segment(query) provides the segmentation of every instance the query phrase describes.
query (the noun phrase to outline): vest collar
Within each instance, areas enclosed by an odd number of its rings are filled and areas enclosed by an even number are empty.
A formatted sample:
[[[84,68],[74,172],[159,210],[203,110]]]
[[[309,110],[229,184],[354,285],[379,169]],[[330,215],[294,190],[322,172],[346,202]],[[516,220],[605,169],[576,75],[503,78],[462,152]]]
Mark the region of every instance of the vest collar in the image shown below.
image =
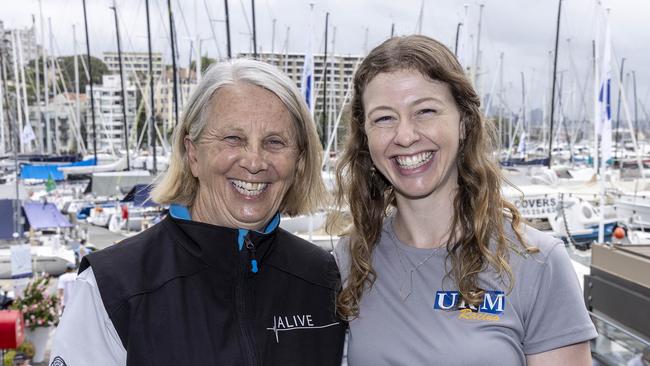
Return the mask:
[[[243,255],[243,251],[247,251],[248,264],[250,271],[257,272],[258,267],[270,251],[278,230],[280,221],[280,213],[275,215],[262,231],[258,231],[239,228],[229,228],[191,220],[191,213],[187,207],[177,204],[171,204],[169,210],[170,220],[181,230],[184,235],[191,243],[181,239],[181,245],[189,245],[194,248],[188,248],[191,252],[200,257],[209,264],[223,264],[237,259]],[[253,244],[253,248],[246,248],[246,238]]]

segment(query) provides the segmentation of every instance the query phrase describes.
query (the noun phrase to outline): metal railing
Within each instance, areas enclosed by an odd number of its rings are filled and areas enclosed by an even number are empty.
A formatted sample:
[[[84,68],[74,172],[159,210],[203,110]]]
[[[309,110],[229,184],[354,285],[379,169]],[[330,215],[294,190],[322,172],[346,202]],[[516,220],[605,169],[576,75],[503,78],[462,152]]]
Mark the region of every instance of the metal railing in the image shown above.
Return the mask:
[[[598,338],[591,342],[591,350],[593,358],[598,364],[607,365],[627,365],[630,360],[642,354],[645,349],[650,349],[650,341],[628,330],[605,316],[589,312],[593,322],[599,334]]]

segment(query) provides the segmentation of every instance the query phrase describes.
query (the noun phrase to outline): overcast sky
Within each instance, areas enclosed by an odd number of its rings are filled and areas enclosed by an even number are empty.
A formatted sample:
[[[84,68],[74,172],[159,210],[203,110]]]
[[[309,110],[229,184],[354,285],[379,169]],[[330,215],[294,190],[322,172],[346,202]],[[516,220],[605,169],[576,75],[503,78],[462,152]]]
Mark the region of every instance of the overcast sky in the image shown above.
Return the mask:
[[[479,5],[484,3],[480,42],[481,47],[479,87],[484,94],[498,88],[499,54],[504,53],[504,85],[510,107],[515,111],[521,103],[521,72],[525,79],[529,106],[541,107],[548,92],[552,61],[550,54],[554,46],[558,2],[551,0],[486,0],[478,1],[424,0],[422,33],[438,39],[454,49],[457,24],[465,21],[465,3],[470,14],[462,28],[476,47]],[[287,43],[290,52],[306,52],[311,18],[314,31],[314,49],[322,53],[325,13],[330,12],[330,43],[336,26],[334,45],[336,53],[362,55],[367,47],[372,48],[390,36],[391,24],[395,23],[395,34],[400,35],[415,33],[421,6],[421,0],[314,0],[314,13],[310,16],[310,0],[256,0],[257,48],[262,51],[270,51],[272,47],[272,19],[276,19],[274,51],[282,51]],[[602,0],[599,11],[595,0],[563,0],[558,70],[563,72],[563,95],[566,107],[572,115],[578,115],[586,108],[592,111],[593,79],[587,79],[592,73],[592,41],[598,27],[603,31],[604,8],[611,8],[610,19],[613,50],[613,62],[617,75],[622,56],[626,58],[625,71],[636,71],[638,99],[650,114],[650,0]],[[225,54],[224,0],[172,0],[179,45],[181,66],[189,62],[190,37],[202,39],[202,53],[214,57]],[[47,20],[51,17],[55,55],[69,55],[73,53],[72,25],[76,24],[79,52],[85,52],[82,0],[42,0],[42,11],[47,35]],[[147,51],[145,0],[117,0],[123,51]],[[116,51],[114,19],[110,0],[87,0],[91,53],[100,58],[102,51]],[[250,52],[251,0],[229,0],[233,52]],[[0,0],[0,17],[6,28],[31,26],[34,14],[40,42],[39,2],[35,0]],[[150,0],[154,52],[162,52],[171,64],[166,0]],[[633,89],[631,80],[626,90],[632,114]],[[212,35],[209,15],[217,38],[216,43]],[[645,116],[639,106],[639,117]]]

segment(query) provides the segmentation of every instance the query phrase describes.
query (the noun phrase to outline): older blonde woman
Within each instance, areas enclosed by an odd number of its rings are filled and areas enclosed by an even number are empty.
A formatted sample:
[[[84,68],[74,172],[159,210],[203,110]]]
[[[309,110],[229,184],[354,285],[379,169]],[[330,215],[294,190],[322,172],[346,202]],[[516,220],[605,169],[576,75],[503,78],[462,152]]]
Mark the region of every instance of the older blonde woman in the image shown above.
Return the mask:
[[[152,193],[157,202],[170,205],[170,213],[161,223],[134,237],[84,258],[76,286],[77,295],[69,304],[57,331],[52,358],[52,364],[93,365],[338,365],[341,357],[344,327],[335,314],[334,299],[338,284],[338,271],[331,255],[279,228],[280,214],[296,215],[310,212],[316,208],[323,192],[320,171],[321,149],[311,117],[294,84],[274,67],[257,61],[239,60],[216,65],[208,71],[192,95],[174,135],[174,145],[169,169]]]
[[[481,117],[478,97],[454,56],[443,44],[424,36],[391,38],[370,52],[355,74],[349,139],[338,169],[341,201],[348,200],[354,223],[351,235],[337,245],[336,254],[344,280],[344,288],[338,300],[340,315],[351,320],[348,365],[591,365],[588,340],[597,336],[583,302],[578,281],[562,242],[522,224],[516,208],[501,196],[502,177],[493,157],[490,142],[491,126]]]

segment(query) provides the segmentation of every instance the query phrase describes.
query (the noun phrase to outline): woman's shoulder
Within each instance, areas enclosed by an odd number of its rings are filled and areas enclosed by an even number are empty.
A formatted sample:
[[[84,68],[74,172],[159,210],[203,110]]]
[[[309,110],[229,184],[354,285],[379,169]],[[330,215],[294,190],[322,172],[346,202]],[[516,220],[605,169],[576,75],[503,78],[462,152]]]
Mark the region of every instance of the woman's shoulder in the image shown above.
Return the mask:
[[[561,239],[554,237],[548,233],[544,232],[524,223],[520,224],[519,229],[523,243],[519,239],[516,235],[511,223],[507,222],[505,229],[506,238],[510,241],[511,251],[521,257],[533,260],[539,263],[543,263],[547,261],[556,248],[565,246]],[[525,247],[531,249],[526,251]]]
[[[282,229],[278,233],[277,239],[278,241],[272,255],[267,259],[268,263],[274,266],[314,284],[333,289],[337,289],[339,284],[339,273],[333,256],[326,250],[312,243]]]
[[[80,267],[80,273],[89,267],[92,268],[98,287],[108,300],[105,305],[109,313],[120,306],[121,302],[135,294],[150,292],[171,279],[197,272],[208,267],[202,261],[177,244],[176,237],[171,235],[165,224],[166,219],[144,231],[104,249],[89,254],[83,257]]]
[[[526,287],[533,283],[539,284],[540,279],[546,277],[550,279],[560,273],[573,273],[575,274],[571,260],[562,240],[554,237],[548,233],[542,232],[528,225],[522,224],[520,227],[520,233],[528,250],[526,250],[516,238],[512,229],[507,234],[511,240],[508,256],[508,262],[513,273],[516,287]]]
[[[84,257],[85,261],[82,261],[81,270],[85,269],[89,265],[96,267],[104,263],[108,264],[109,272],[111,267],[120,267],[131,268],[156,253],[161,252],[160,248],[165,246],[165,243],[173,243],[173,241],[165,229],[164,220],[135,235],[131,236],[103,249],[90,253]]]
[[[349,273],[350,263],[350,236],[343,236],[339,238],[339,239],[332,253],[341,275],[342,280],[345,281]]]

